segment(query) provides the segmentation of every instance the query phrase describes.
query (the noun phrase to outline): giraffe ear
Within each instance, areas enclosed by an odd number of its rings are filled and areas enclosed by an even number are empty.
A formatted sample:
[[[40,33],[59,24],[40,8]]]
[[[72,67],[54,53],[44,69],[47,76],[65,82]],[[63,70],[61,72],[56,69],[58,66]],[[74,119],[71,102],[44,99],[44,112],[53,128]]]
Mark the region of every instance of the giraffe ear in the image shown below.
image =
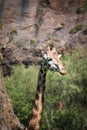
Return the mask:
[[[45,52],[43,51],[41,51],[41,54],[44,59],[47,59],[47,56]]]
[[[58,58],[61,58],[62,54],[60,54],[59,53]]]

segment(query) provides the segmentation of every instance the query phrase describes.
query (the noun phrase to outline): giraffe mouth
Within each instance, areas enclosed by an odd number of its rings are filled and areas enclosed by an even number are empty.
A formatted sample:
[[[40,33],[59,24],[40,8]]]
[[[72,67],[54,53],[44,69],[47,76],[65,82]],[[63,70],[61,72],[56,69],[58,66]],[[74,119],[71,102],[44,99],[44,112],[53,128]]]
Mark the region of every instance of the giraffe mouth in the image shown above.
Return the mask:
[[[67,70],[63,69],[65,70],[60,71],[59,70],[60,74],[64,75],[67,74]]]

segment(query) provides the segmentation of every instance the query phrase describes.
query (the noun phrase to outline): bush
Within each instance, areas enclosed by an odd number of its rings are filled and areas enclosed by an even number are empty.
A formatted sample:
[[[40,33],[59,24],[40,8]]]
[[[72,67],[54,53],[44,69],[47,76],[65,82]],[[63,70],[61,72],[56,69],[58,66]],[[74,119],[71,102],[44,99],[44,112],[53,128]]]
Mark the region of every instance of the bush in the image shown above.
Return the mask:
[[[87,2],[85,3],[84,3],[82,7],[77,8],[76,12],[78,13],[76,14],[82,14],[86,12],[87,10]]]
[[[2,31],[3,23],[0,19],[0,31],[1,29]]]
[[[74,109],[69,109],[62,112],[63,111],[56,111],[55,115],[54,116],[54,120],[53,118],[54,122],[55,122],[57,123],[53,126],[56,128],[59,128],[59,130],[82,130],[84,117],[81,117],[81,116],[78,111],[76,108],[76,110]]]
[[[77,32],[82,30],[83,28],[84,27],[80,24],[75,26],[69,31],[70,34],[74,34],[77,33]]]
[[[13,102],[13,104],[14,110],[18,117],[20,118],[21,122],[25,124],[27,119],[28,119],[29,114],[30,115],[32,107],[32,103],[34,99],[36,88],[37,74],[39,72],[36,71],[39,71],[34,67],[29,67],[27,70],[23,65],[19,66],[21,65],[17,66],[14,66],[13,69],[11,77],[7,77],[5,82],[6,84],[7,90],[9,95]],[[35,71],[38,72],[36,73],[35,72]]]

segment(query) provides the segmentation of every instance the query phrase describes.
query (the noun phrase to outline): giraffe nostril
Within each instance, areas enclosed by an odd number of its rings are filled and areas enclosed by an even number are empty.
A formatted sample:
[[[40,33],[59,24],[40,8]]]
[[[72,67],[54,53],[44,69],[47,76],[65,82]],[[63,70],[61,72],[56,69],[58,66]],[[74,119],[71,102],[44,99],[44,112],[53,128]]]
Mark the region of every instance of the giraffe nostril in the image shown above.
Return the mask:
[[[65,70],[64,66],[63,68],[62,66],[62,70]]]
[[[61,71],[66,69],[62,66],[59,66],[59,68]]]

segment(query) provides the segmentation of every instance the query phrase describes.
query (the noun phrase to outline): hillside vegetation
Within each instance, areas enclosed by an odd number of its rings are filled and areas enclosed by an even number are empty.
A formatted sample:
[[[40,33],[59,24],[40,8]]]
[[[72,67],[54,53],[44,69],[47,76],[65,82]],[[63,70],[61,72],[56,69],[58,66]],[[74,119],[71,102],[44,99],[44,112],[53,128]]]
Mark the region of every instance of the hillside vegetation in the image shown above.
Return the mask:
[[[83,49],[81,49],[75,50],[73,54],[67,53],[62,59],[63,62],[68,72],[67,75],[63,76],[56,72],[48,71],[46,83],[45,101],[44,106],[42,117],[41,126],[41,130],[87,130],[87,52],[87,48]],[[22,65],[18,65],[14,67],[12,71],[11,76],[6,77],[5,82],[8,94],[12,100],[15,112],[21,121],[23,123],[26,125],[27,120],[30,115],[32,107],[32,104],[34,100],[37,83],[38,74],[39,68],[39,66],[33,66],[33,65],[26,68]]]

